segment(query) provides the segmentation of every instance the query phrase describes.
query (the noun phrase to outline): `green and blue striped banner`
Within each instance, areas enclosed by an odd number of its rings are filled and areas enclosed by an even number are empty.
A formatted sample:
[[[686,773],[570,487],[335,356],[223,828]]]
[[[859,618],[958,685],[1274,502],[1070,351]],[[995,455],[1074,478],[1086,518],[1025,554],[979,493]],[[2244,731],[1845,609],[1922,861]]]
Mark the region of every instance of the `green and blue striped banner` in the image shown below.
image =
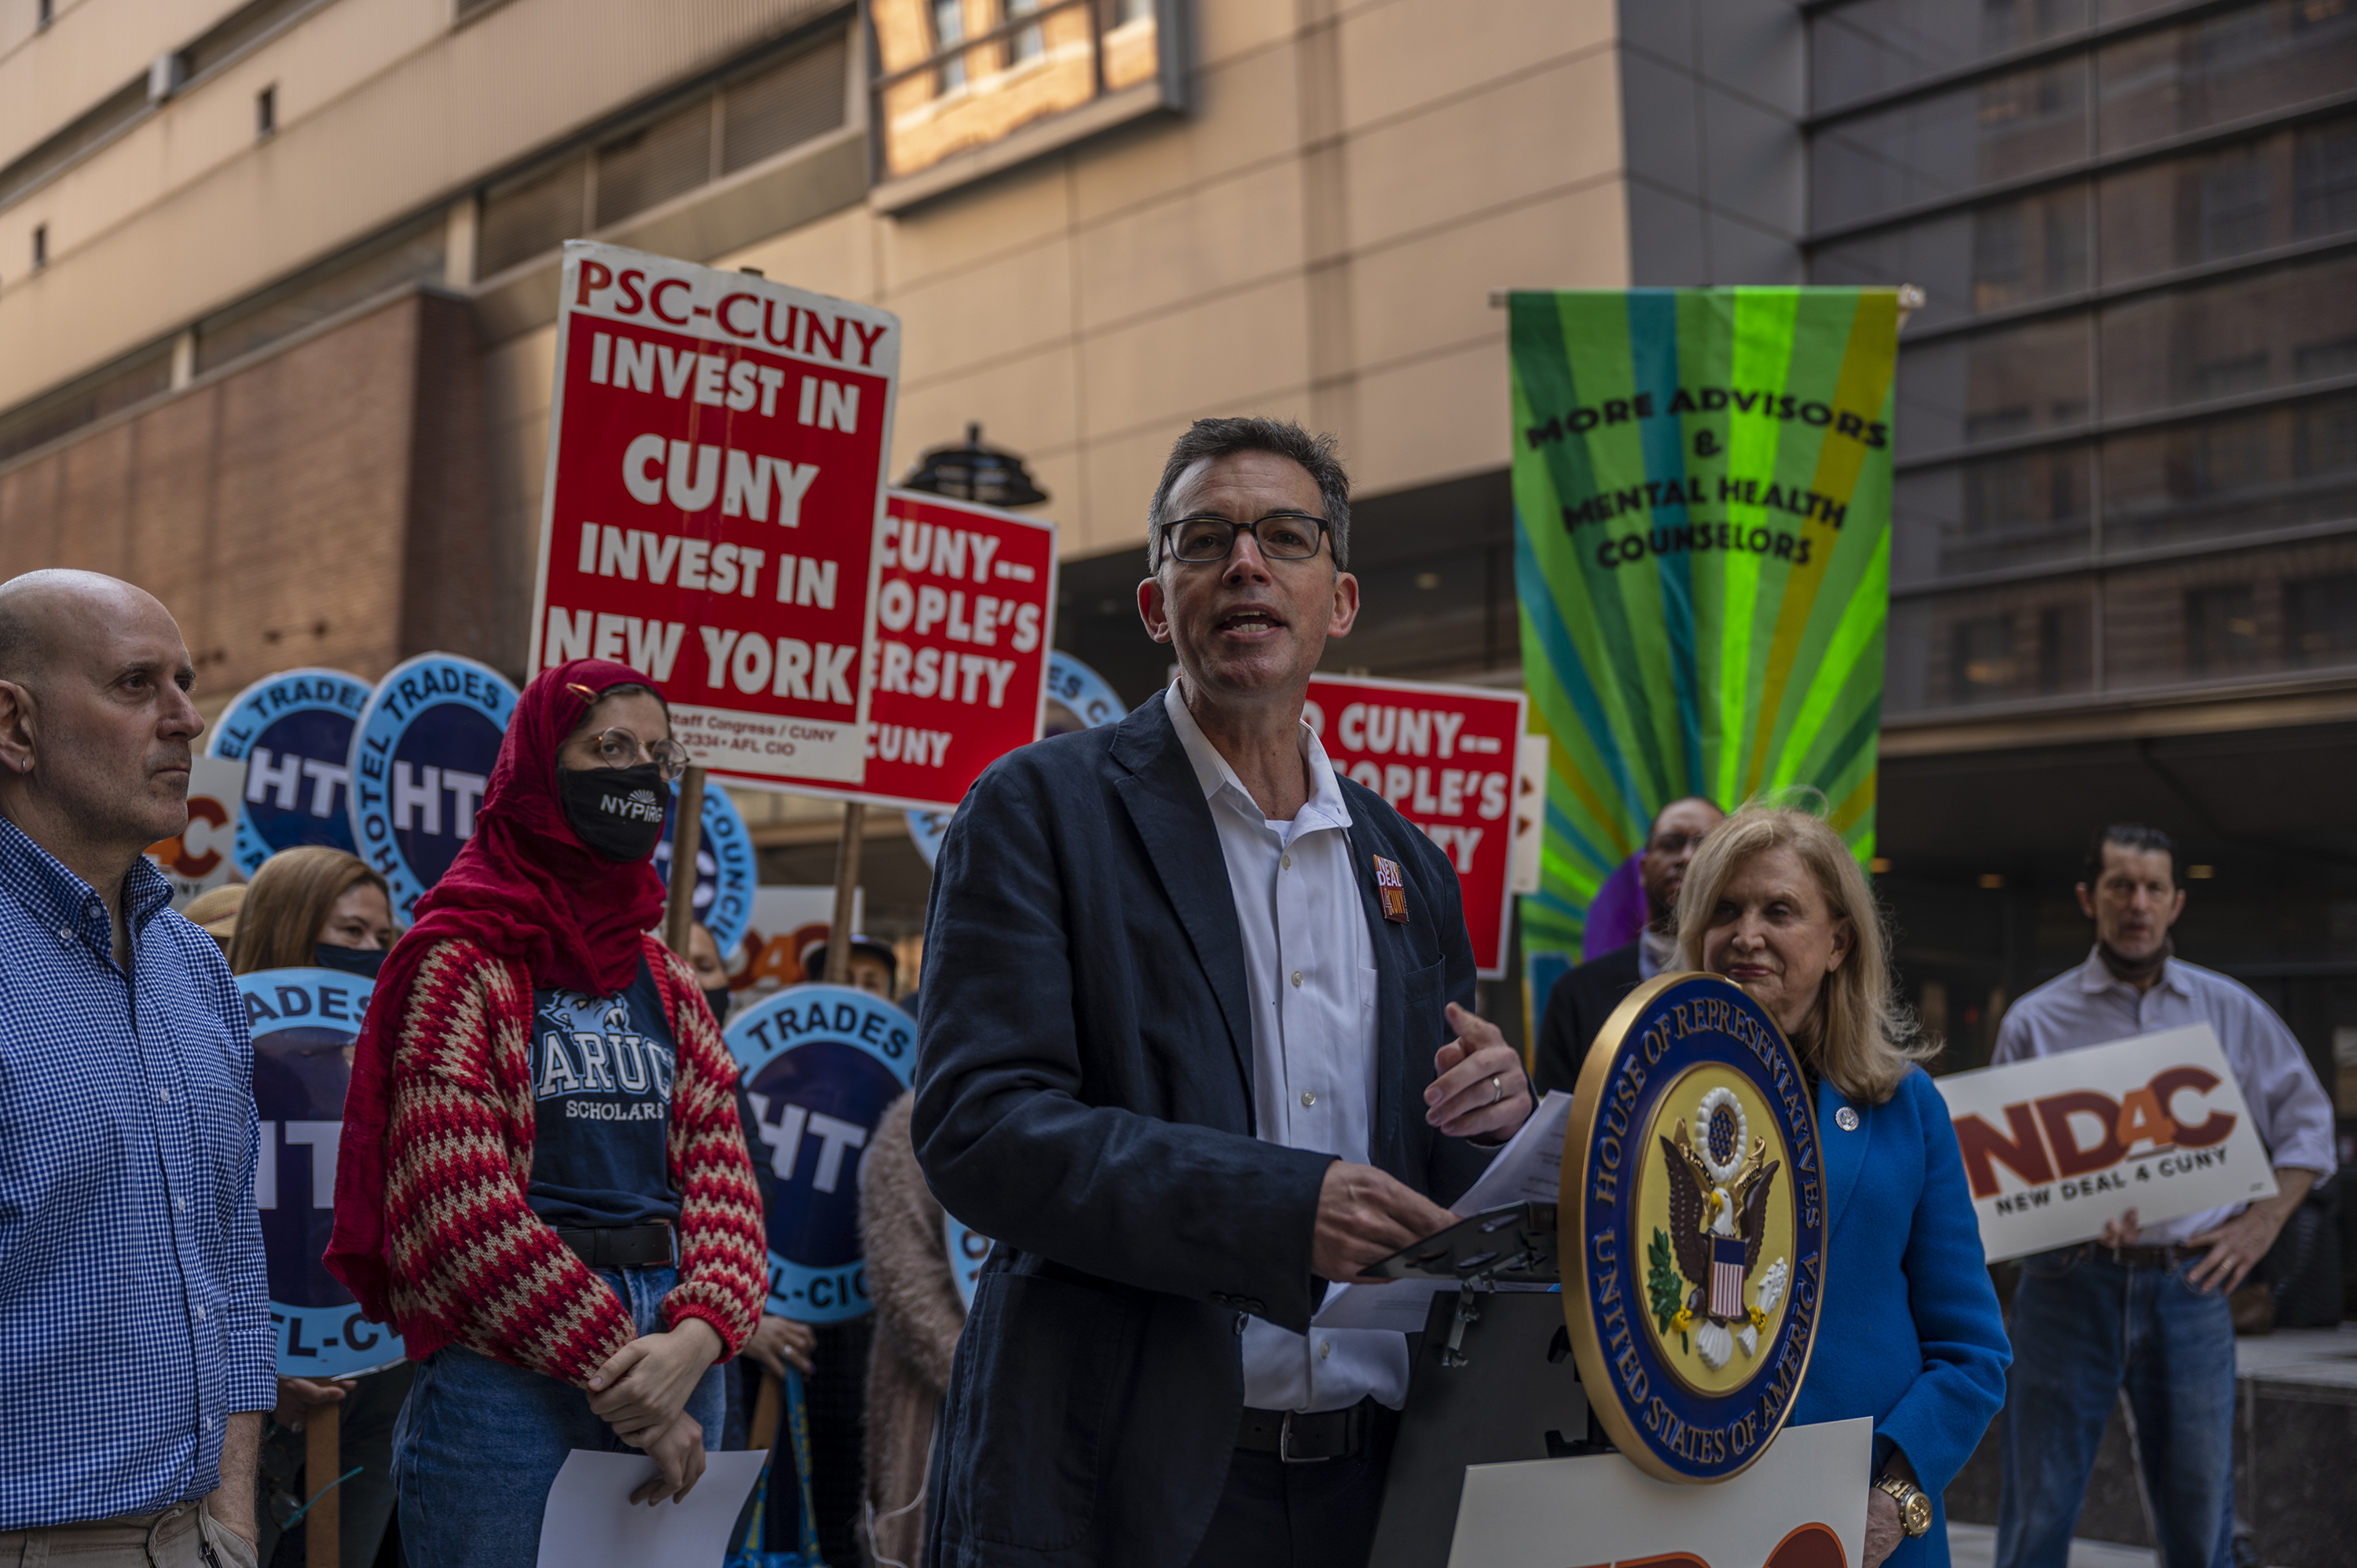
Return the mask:
[[[1534,982],[1578,958],[1587,909],[1606,877],[1640,848],[1652,814],[1671,799],[1699,794],[1729,807],[1760,793],[1805,785],[1824,792],[1833,823],[1863,860],[1873,854],[1877,751],[1888,600],[1896,291],[1888,289],[1728,288],[1518,293],[1510,298],[1517,585],[1532,727],[1550,739],[1540,891],[1523,901],[1523,947]]]

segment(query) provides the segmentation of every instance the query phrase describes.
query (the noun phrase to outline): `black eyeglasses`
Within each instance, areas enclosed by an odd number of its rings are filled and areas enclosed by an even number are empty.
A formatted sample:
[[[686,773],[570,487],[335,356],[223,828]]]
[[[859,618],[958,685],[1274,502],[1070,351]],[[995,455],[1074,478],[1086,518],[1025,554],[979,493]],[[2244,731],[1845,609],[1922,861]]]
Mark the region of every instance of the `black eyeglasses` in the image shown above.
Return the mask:
[[[1317,555],[1329,525],[1325,520],[1297,512],[1278,511],[1244,525],[1213,514],[1180,518],[1161,525],[1163,543],[1181,564],[1214,564],[1227,560],[1240,531],[1252,533],[1261,554],[1268,560],[1306,560]]]

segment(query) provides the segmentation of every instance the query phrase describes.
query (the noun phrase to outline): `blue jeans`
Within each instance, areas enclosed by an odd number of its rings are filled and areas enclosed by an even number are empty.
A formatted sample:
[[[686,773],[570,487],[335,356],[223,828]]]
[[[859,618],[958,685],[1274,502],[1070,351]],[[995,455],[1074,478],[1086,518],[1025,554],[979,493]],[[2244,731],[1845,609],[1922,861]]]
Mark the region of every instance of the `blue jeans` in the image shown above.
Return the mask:
[[[588,1406],[587,1394],[565,1382],[502,1363],[455,1344],[437,1351],[416,1367],[413,1388],[394,1430],[393,1468],[404,1554],[422,1568],[535,1568],[546,1496],[573,1448],[634,1453]],[[643,1334],[661,1330],[660,1304],[677,1281],[674,1269],[598,1271]],[[707,1449],[719,1448],[724,1402],[722,1369],[708,1369],[685,1407],[703,1426]]]
[[[2163,1568],[2231,1568],[2234,1348],[2229,1305],[2221,1293],[2188,1284],[2184,1262],[2165,1269],[2121,1264],[2091,1245],[2027,1257],[2009,1324],[2014,1354],[2001,1429],[2002,1490],[1996,1568],[2063,1568],[2103,1433],[2123,1387],[2127,1394],[2136,1453],[2156,1524]]]

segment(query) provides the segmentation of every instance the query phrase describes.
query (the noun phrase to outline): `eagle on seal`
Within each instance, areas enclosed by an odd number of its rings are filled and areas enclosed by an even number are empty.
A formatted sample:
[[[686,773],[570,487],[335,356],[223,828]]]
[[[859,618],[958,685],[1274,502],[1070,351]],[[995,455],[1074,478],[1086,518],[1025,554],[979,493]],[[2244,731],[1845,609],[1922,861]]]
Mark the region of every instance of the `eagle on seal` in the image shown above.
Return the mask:
[[[1760,1262],[1767,1227],[1767,1203],[1780,1163],[1767,1160],[1765,1139],[1755,1139],[1739,1167],[1730,1161],[1707,1161],[1693,1145],[1683,1119],[1671,1135],[1660,1139],[1671,1175],[1668,1197],[1671,1234],[1678,1271],[1692,1286],[1678,1327],[1693,1326],[1696,1348],[1711,1369],[1725,1365],[1737,1343],[1754,1355],[1765,1315],[1760,1308],[1745,1306],[1746,1285]]]

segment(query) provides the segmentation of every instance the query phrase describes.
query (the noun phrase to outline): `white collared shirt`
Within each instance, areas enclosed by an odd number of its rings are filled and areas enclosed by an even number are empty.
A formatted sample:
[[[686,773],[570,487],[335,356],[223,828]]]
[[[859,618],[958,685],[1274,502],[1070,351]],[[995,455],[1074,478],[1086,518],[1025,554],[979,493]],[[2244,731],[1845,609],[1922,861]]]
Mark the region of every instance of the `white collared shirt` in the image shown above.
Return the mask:
[[[1232,768],[1199,729],[1175,682],[1166,692],[1165,705],[1209,803],[1221,843],[1242,934],[1253,1035],[1254,1102],[1257,1136],[1265,1141],[1365,1164],[1369,1158],[1377,1041],[1374,955],[1347,834],[1351,820],[1329,761],[1313,731],[1301,726],[1301,752],[1312,791],[1290,822],[1268,821]],[[1408,1368],[1405,1336],[1388,1331],[1317,1329],[1305,1337],[1253,1316],[1242,1333],[1245,1404],[1261,1409],[1318,1411],[1348,1407],[1371,1393],[1394,1410],[1405,1402]]]
[[[2333,1109],[2298,1043],[2280,1019],[2248,988],[2226,976],[2170,958],[2151,989],[2142,992],[2111,975],[2097,950],[2081,965],[2022,996],[2003,1016],[1991,1063],[1997,1065],[2200,1023],[2211,1024],[2275,1166],[2330,1174],[2336,1168]],[[2140,1244],[2178,1245],[2243,1211],[2244,1204],[2143,1226]]]

